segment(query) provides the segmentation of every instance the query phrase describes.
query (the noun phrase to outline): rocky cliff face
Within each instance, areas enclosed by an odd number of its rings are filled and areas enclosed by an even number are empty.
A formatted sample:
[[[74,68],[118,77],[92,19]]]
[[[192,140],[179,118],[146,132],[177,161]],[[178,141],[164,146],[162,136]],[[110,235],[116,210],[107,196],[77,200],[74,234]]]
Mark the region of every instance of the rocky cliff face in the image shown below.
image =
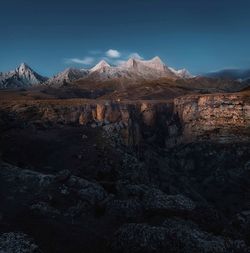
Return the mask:
[[[189,96],[176,99],[175,100],[174,114],[178,115],[182,129],[181,137],[183,137],[185,141],[191,141],[196,139],[203,140],[216,140],[220,142],[227,142],[239,140],[243,141],[249,138],[250,118],[250,105],[248,100],[244,96],[232,94],[226,95],[209,95]]]
[[[168,147],[172,147],[178,144],[203,140],[224,142],[239,141],[245,141],[249,140],[250,114],[250,105],[249,100],[245,95],[240,94],[196,95],[179,97],[171,101],[150,101],[126,102],[98,101],[74,100],[60,101],[56,100],[18,102],[20,103],[13,105],[9,104],[6,108],[3,101],[2,107],[6,110],[12,111],[12,114],[21,119],[38,123],[45,122],[67,124],[91,125],[91,127],[103,127],[111,133],[116,132],[123,137],[124,143],[129,144],[137,145],[144,141],[157,142],[162,145]]]
[[[0,220],[0,248],[12,249],[12,244],[22,252],[40,247],[43,252],[120,252],[147,252],[198,253],[202,252],[235,253],[249,252],[250,239],[250,169],[249,96],[245,92],[236,94],[187,95],[172,100],[156,101],[139,100],[135,101],[67,99],[25,100],[0,100],[0,181],[1,191]],[[21,234],[12,231],[23,231]]]

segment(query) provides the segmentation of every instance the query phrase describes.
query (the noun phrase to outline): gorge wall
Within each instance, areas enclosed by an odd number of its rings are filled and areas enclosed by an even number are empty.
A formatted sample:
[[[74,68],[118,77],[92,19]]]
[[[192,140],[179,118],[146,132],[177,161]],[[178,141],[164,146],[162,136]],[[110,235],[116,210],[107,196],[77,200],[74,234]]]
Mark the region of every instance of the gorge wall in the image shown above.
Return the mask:
[[[102,127],[111,133],[116,132],[120,134],[127,145],[139,145],[142,141],[152,142],[156,142],[164,147],[172,147],[181,143],[185,143],[202,140],[223,142],[240,141],[249,141],[250,131],[250,102],[248,97],[243,94],[239,93],[237,94],[220,94],[198,95],[190,95],[177,98],[173,100],[165,101],[113,101],[91,100],[72,99],[66,100],[52,100],[20,101],[16,102],[4,101],[1,102],[1,112],[8,112],[8,116],[18,119],[24,123],[29,122],[40,124],[40,123],[89,125],[92,127]]]

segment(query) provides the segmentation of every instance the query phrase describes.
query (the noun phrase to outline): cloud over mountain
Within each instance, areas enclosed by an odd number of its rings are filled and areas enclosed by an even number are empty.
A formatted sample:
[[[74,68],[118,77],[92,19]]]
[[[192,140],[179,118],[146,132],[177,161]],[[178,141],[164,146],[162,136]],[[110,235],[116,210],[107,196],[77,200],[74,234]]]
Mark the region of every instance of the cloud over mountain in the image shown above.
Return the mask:
[[[83,59],[77,58],[72,58],[66,59],[66,63],[69,64],[73,63],[86,65],[90,65],[94,63],[95,59],[96,58],[90,57],[84,57]]]
[[[121,54],[118,50],[112,49],[108,49],[110,50],[106,51],[106,56],[110,58],[118,58],[122,55]]]
[[[92,66],[102,60],[106,60],[109,64],[114,65],[118,65],[122,64],[131,58],[139,60],[143,60],[144,59],[139,53],[131,51],[122,51],[115,49],[110,49],[106,51],[96,50],[92,50],[83,58],[77,58],[79,57],[73,58],[66,58],[65,63],[68,64],[80,64],[88,66]]]
[[[128,58],[139,59],[140,60],[145,59],[143,57],[136,52],[132,52],[134,53],[129,54]]]

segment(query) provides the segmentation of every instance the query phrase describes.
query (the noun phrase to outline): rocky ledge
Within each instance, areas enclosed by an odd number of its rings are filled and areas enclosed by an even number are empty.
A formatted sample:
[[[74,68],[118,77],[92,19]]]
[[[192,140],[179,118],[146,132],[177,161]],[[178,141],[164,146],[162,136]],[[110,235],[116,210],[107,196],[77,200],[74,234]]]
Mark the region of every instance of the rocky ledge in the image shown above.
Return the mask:
[[[109,132],[117,132],[126,144],[138,145],[145,141],[156,142],[162,146],[169,147],[173,147],[179,144],[202,140],[226,143],[236,141],[244,142],[249,140],[250,132],[250,102],[248,97],[242,93],[237,93],[233,94],[190,95],[181,97],[168,101],[117,101],[83,100],[79,99],[61,100],[21,101],[16,102],[4,101],[1,102],[1,113],[7,113],[9,117],[16,118],[24,122],[32,122],[38,124],[50,123],[55,124],[72,124],[89,125],[92,127],[104,127]]]

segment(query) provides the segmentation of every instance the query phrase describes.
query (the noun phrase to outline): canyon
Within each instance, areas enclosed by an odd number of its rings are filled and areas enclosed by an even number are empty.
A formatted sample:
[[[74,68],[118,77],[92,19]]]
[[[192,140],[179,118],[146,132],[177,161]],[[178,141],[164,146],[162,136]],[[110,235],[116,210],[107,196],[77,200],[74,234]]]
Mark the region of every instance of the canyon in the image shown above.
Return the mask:
[[[117,70],[103,62],[89,73],[67,70],[62,75],[66,78],[61,79],[58,75],[50,82],[29,87],[17,87],[0,89],[0,249],[4,252],[42,252],[55,253],[86,252],[139,253],[143,252],[198,253],[247,253],[250,249],[250,199],[250,97],[248,83],[231,80],[212,79],[203,77],[174,77],[159,75],[157,79],[151,79],[152,69],[146,78],[128,78],[128,68],[138,69],[137,62],[130,61],[121,76],[117,76]],[[152,67],[157,69],[156,73],[170,71],[156,59],[138,67],[143,73]]]
[[[133,140],[137,143],[146,138],[152,138],[164,140],[165,145],[169,147],[176,144],[192,142],[206,139],[211,141],[232,142],[238,140],[249,141],[250,109],[250,100],[247,92],[231,94],[188,95],[165,101],[148,100],[128,101],[91,100],[85,99],[49,100],[8,101],[1,100],[1,108],[8,114],[21,120],[33,123],[41,123],[87,125],[94,127],[103,126],[109,126],[121,132],[121,135],[127,136],[125,142],[129,144],[129,140]]]

